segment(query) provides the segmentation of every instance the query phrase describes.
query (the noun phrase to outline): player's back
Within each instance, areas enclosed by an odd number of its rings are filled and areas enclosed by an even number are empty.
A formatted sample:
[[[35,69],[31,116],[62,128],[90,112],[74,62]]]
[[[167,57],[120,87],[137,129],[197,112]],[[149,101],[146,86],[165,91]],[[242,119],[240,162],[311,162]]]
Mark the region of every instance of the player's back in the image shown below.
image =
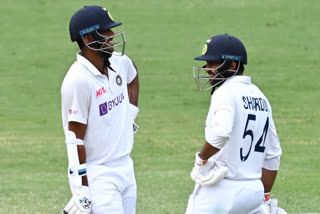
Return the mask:
[[[234,179],[260,179],[262,167],[265,157],[267,145],[268,147],[269,142],[268,138],[270,123],[273,123],[270,103],[260,89],[251,83],[250,77],[244,76],[237,76],[232,78],[220,87],[217,91],[216,95],[218,100],[223,99],[227,100],[225,106],[230,112],[226,114],[224,119],[230,121],[227,126],[226,136],[228,136],[228,140],[218,153],[214,157],[223,161],[228,165],[229,171],[227,178]],[[217,105],[215,111],[220,108]]]

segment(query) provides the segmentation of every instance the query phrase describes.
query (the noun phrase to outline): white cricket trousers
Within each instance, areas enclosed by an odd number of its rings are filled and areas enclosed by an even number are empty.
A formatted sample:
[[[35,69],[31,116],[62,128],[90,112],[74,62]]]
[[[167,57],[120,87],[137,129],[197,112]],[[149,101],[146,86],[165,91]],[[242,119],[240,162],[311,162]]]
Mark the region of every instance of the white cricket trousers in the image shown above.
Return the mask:
[[[196,184],[193,194],[190,195],[187,209],[185,214],[252,214],[259,213],[260,207],[263,201],[264,197],[264,188],[262,182],[259,180],[234,180],[224,179],[218,183],[214,185],[208,186],[200,186]]]
[[[87,174],[89,186],[90,196],[92,200],[92,214],[135,214],[136,208],[136,204],[137,190],[135,177],[134,173],[133,162],[130,156],[129,155],[104,164],[98,165],[87,164]]]

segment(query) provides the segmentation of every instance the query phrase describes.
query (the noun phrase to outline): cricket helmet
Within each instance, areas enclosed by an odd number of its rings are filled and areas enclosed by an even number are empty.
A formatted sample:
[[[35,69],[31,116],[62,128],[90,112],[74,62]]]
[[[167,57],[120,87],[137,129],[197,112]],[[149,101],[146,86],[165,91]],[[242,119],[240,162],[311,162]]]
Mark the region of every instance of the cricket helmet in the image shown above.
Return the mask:
[[[118,32],[111,36],[105,36],[101,34],[102,31],[110,29],[118,26],[122,24],[121,22],[115,22],[112,17],[109,11],[101,6],[86,6],[75,12],[70,21],[69,27],[70,37],[72,42],[82,40],[87,47],[93,50],[105,53],[109,56],[112,54],[117,55],[123,55],[125,48],[125,37],[124,32]],[[83,36],[89,34],[93,38],[94,42],[87,43],[84,41]]]
[[[85,6],[77,11],[72,17],[70,21],[69,28],[71,40],[72,42],[77,41],[84,35],[97,30],[104,30],[113,28],[118,26],[122,24],[121,22],[115,22],[110,14],[107,9],[104,8],[99,6]]]
[[[206,68],[206,65],[202,67],[193,67],[193,72],[196,83],[200,91],[211,89],[215,90],[215,87],[220,86],[224,81],[233,76],[236,75],[239,69],[242,64],[247,64],[247,55],[245,47],[241,41],[237,38],[233,36],[226,34],[221,34],[212,37],[205,42],[202,52],[202,55],[194,58],[195,60],[217,62],[221,62],[220,66],[216,68]],[[232,65],[232,61],[237,61],[237,70],[230,70],[230,66]],[[214,76],[210,75],[209,76],[210,72],[215,74]],[[215,72],[211,72],[211,70]]]
[[[226,34],[220,34],[222,35],[218,35],[214,36],[207,40],[203,48],[201,56],[195,57],[195,60],[208,61],[221,61],[226,60],[239,61],[243,63],[243,64],[247,64],[247,55],[245,47],[241,41],[237,38],[233,36]]]

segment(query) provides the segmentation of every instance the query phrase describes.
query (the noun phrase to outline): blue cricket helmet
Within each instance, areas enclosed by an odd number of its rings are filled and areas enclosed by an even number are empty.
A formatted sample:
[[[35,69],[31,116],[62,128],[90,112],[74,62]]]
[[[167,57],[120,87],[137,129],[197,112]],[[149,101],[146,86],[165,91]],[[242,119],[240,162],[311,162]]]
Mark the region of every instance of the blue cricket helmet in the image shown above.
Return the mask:
[[[202,51],[202,55],[194,58],[195,60],[208,61],[218,61],[229,60],[242,62],[243,64],[247,64],[247,55],[245,47],[241,41],[237,38],[233,36],[226,34],[220,34],[222,35],[218,35],[214,36],[207,40],[204,46]]]
[[[94,31],[110,29],[118,26],[122,24],[121,22],[115,22],[110,14],[107,9],[104,8],[100,6],[86,6],[75,12],[75,13],[72,17],[69,24],[69,29],[71,40],[72,42],[77,41],[82,37],[82,36]]]

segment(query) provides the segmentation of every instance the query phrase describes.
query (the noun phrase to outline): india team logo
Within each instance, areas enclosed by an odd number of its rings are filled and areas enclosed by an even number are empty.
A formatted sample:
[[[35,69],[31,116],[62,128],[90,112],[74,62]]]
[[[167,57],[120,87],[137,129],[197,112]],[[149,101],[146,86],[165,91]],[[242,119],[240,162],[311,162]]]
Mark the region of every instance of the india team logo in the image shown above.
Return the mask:
[[[122,79],[120,75],[117,75],[116,78],[116,82],[118,86],[121,86],[122,84]]]
[[[212,41],[212,39],[208,39],[205,44],[202,51],[202,55],[206,54],[208,48],[208,44]]]
[[[205,44],[202,51],[202,55],[203,55],[207,52],[208,46],[209,45]]]

